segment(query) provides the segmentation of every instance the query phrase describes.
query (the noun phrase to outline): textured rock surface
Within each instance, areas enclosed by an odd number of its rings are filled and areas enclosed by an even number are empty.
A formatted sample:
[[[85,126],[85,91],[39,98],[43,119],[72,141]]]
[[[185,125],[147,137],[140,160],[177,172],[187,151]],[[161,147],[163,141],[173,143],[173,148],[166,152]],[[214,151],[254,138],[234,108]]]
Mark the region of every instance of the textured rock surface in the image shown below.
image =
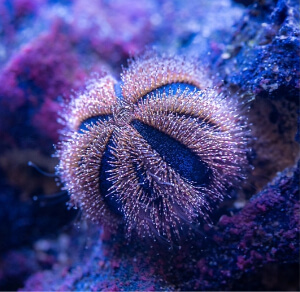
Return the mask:
[[[299,269],[298,262],[299,242],[299,167],[292,169],[288,169],[281,173],[259,193],[250,200],[241,211],[233,215],[223,215],[214,226],[204,226],[203,230],[199,231],[199,240],[187,243],[179,249],[175,247],[171,250],[161,242],[152,246],[133,243],[126,245],[121,237],[106,237],[104,231],[99,239],[97,233],[91,236],[92,241],[89,245],[87,256],[82,258],[70,268],[62,267],[34,275],[28,280],[24,290],[109,290],[171,290],[175,289],[186,290],[297,290],[299,283],[298,279]],[[273,276],[280,273],[280,278]]]
[[[253,144],[255,155],[253,162],[255,168],[251,182],[256,188],[260,188],[272,178],[277,172],[294,163],[299,155],[299,145],[295,138],[297,130],[297,121],[299,106],[299,65],[299,26],[299,2],[291,0],[292,1],[261,1],[249,7],[247,11],[238,23],[234,32],[220,57],[215,64],[215,69],[227,85],[233,90],[240,90],[245,94],[250,94],[254,99],[250,106],[249,118],[253,125],[253,135],[259,138]]]

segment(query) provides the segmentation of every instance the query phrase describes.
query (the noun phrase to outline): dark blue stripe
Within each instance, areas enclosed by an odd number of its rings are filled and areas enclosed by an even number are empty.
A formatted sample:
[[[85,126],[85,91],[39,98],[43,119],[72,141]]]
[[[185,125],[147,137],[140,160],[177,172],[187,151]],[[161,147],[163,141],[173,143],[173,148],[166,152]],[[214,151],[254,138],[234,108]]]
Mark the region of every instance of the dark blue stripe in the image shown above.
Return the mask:
[[[111,137],[109,141],[106,146],[103,154],[100,166],[99,175],[100,182],[99,183],[99,190],[102,197],[105,203],[110,210],[114,213],[118,215],[122,215],[121,209],[122,205],[120,201],[119,202],[114,194],[108,195],[109,193],[109,188],[113,186],[113,182],[108,180],[109,174],[107,171],[112,170],[113,168],[110,162],[114,160],[114,157],[111,152],[111,147],[115,146]]]
[[[202,161],[198,156],[187,147],[178,141],[171,137],[158,130],[139,121],[135,120],[130,123],[141,135],[149,144],[152,148],[157,151],[164,160],[178,173],[184,178],[195,183],[197,186],[209,184],[210,170],[207,164]]]
[[[151,98],[152,95],[158,92],[160,93],[164,93],[165,92],[167,96],[170,94],[174,95],[178,92],[180,94],[182,94],[186,89],[188,92],[188,93],[196,91],[200,91],[202,90],[193,85],[185,83],[173,83],[171,84],[167,84],[153,90],[142,97],[138,100],[144,100],[148,98]]]
[[[91,125],[96,124],[97,121],[101,121],[103,122],[109,120],[110,117],[112,117],[112,115],[100,115],[102,116],[97,116],[89,118],[83,121],[80,126],[78,130],[79,133],[83,133],[84,130],[88,131],[89,129],[88,130],[87,126],[93,126]]]
[[[121,84],[122,86],[123,82],[120,81],[120,82],[114,85],[115,93],[118,99],[120,100],[124,100],[124,98],[122,94]]]

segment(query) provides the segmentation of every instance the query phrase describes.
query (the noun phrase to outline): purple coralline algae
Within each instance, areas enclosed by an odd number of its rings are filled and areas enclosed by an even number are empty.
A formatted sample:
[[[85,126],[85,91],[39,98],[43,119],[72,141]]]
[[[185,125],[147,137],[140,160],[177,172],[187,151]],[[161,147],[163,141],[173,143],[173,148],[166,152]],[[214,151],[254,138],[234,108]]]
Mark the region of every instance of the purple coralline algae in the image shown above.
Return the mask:
[[[299,224],[299,167],[288,169],[281,173],[259,193],[252,198],[239,213],[231,215],[223,215],[214,226],[205,225],[199,236],[201,240],[191,242],[180,249],[175,247],[171,250],[157,245],[147,249],[137,244],[127,245],[119,238],[106,237],[103,231],[101,238],[94,234],[94,242],[90,249],[89,256],[84,258],[76,265],[36,274],[28,280],[24,290],[53,290],[57,291],[66,290],[104,290],[108,291],[131,290],[269,290],[296,290],[298,286]],[[282,277],[278,278],[273,276],[280,273]]]
[[[254,167],[253,178],[249,180],[254,187],[254,191],[262,187],[278,172],[289,166],[294,164],[299,156],[299,139],[297,143],[297,118],[299,114],[299,76],[300,72],[299,29],[299,3],[295,1],[261,1],[250,6],[237,24],[229,40],[220,56],[213,65],[216,73],[233,92],[237,91],[245,95],[249,95],[252,100],[250,104],[249,119],[253,126],[253,136],[259,138],[253,141],[254,154],[252,163]]]
[[[110,290],[299,290],[299,167],[297,163],[299,156],[299,59],[299,3],[295,0],[270,0],[260,1],[244,0],[200,1],[139,1],[134,5],[128,1],[87,1],[16,0],[0,2],[0,239],[0,290]],[[92,224],[81,216],[81,211],[67,208],[68,193],[61,191],[54,178],[43,175],[27,164],[32,161],[45,171],[53,173],[58,161],[53,155],[62,127],[57,113],[84,88],[92,73],[96,73],[93,78],[107,74],[118,76],[129,57],[148,51],[149,47],[163,53],[184,54],[201,60],[214,84],[233,98],[237,96],[251,127],[248,179],[243,182],[239,191],[231,190],[231,198],[215,208],[211,215],[211,222],[192,225],[196,236],[177,245],[170,245],[163,238],[154,242],[147,239],[133,238],[129,241],[124,239],[123,228],[115,235],[108,228]]]

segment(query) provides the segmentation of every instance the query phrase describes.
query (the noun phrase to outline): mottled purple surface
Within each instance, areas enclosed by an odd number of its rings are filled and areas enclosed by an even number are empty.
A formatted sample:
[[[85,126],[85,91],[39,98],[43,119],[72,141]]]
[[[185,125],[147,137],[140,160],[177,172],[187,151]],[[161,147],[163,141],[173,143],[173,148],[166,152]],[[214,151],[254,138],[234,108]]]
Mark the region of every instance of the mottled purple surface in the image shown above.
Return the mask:
[[[240,212],[231,216],[223,215],[214,226],[204,226],[199,235],[200,239],[186,243],[180,250],[176,247],[170,250],[162,243],[144,246],[136,243],[126,245],[120,236],[105,238],[105,233],[98,239],[97,233],[91,236],[92,243],[86,252],[87,256],[81,258],[79,263],[75,264],[71,269],[63,268],[36,274],[28,280],[24,290],[53,290],[57,291],[68,290],[171,290],[175,289],[188,290],[297,290],[299,286],[298,276],[299,270],[298,262],[299,248],[299,168],[289,169],[281,173],[263,190],[250,200]]]
[[[299,170],[283,169],[295,165],[299,152],[299,145],[295,140],[299,110],[299,4],[297,0],[259,1],[195,1],[139,1],[134,5],[127,1],[87,1],[8,0],[0,2],[0,218],[0,290],[14,290],[25,286],[26,290],[206,290],[299,290]],[[238,195],[234,194],[232,202],[226,203],[212,215],[213,225],[197,230],[198,240],[184,243],[180,250],[175,246],[171,251],[162,241],[151,248],[149,243],[132,242],[128,247],[123,241],[122,235],[112,236],[97,227],[76,217],[77,212],[66,208],[67,194],[50,196],[60,191],[53,178],[44,176],[26,165],[30,159],[46,171],[53,172],[57,161],[52,156],[60,127],[57,118],[61,100],[72,98],[72,94],[81,88],[92,72],[108,71],[117,75],[129,56],[145,51],[153,46],[161,52],[192,54],[202,59],[215,77],[216,82],[232,92],[239,92],[250,104],[249,118],[253,126],[253,152],[250,159],[254,169]],[[281,172],[271,184],[267,185],[277,173]],[[78,230],[74,226],[74,221],[82,227]]]
[[[216,65],[225,82],[229,84],[249,91],[253,94],[258,95],[263,95],[272,99],[280,98],[293,99],[296,101],[300,87],[299,80],[299,28],[296,26],[299,21],[299,13],[297,1],[284,1],[264,1],[266,5],[257,5],[251,6],[251,10],[243,16],[236,26],[236,29]],[[282,96],[285,93],[286,97]]]

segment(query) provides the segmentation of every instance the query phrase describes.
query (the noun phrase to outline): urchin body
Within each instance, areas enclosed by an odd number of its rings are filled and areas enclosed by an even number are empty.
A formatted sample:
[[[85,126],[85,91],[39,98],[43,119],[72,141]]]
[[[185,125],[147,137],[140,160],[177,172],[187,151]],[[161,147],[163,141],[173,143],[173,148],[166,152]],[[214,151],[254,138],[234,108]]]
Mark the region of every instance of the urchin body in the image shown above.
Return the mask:
[[[245,131],[246,123],[239,111],[235,101],[225,98],[214,89],[197,62],[178,57],[161,57],[149,55],[130,62],[129,67],[122,74],[120,83],[108,75],[94,80],[87,86],[86,91],[66,105],[63,115],[65,122],[65,131],[57,153],[60,160],[57,170],[65,187],[70,193],[72,202],[82,208],[86,216],[102,224],[113,226],[124,223],[128,237],[134,232],[142,237],[163,237],[170,241],[180,237],[183,232],[201,216],[205,220],[213,202],[223,200],[227,187],[234,186],[244,175],[244,169],[247,162],[246,154],[248,149]]]

